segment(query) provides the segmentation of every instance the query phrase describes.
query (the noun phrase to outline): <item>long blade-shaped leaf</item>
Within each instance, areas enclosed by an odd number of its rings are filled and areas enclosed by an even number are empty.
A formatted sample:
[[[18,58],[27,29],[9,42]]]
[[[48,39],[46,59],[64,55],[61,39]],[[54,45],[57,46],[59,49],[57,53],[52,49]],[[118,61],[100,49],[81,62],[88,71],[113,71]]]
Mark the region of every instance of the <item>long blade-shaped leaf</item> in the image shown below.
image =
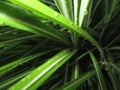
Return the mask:
[[[1,81],[0,89],[2,90],[7,87],[8,87],[15,82],[20,79],[27,75],[31,70],[27,70],[27,71],[21,73],[17,75],[5,80],[2,82]]]
[[[24,64],[24,63],[29,61],[39,56],[41,56],[51,51],[52,50],[47,50],[47,51],[40,53],[36,53],[38,54],[31,55],[24,57],[21,58],[12,62],[0,67],[0,75],[2,75],[11,70],[22,64]]]
[[[98,79],[100,86],[101,90],[107,90],[104,78],[103,79],[103,75],[100,68],[96,58],[95,57],[91,51],[89,51],[89,54],[93,63],[95,69],[97,74]]]
[[[67,18],[73,21],[74,21],[73,16],[73,5],[71,4],[73,4],[72,0],[54,0],[54,1],[58,8],[61,13],[62,14]],[[74,32],[75,33],[71,33],[71,39],[73,44],[75,48],[77,47],[78,43],[77,37],[78,35]]]
[[[26,62],[35,58],[39,56],[41,54],[36,54],[34,55],[33,55],[22,58],[10,63],[0,67],[0,75],[1,75],[7,72],[20,65]]]
[[[72,1],[70,0],[54,0],[54,1],[56,4],[59,10],[63,15],[69,19],[73,20],[73,14],[72,5]]]
[[[26,89],[30,90],[34,90],[36,89],[44,83],[57,69],[73,56],[74,53],[75,55],[76,50],[70,51],[67,49],[65,50],[64,50],[60,52],[56,55],[54,56],[41,66],[36,69],[20,81],[14,85],[10,88],[8,89],[10,90],[14,90],[12,89],[17,90],[26,90]]]
[[[118,81],[116,74],[115,76],[114,72],[111,71],[113,70],[109,70],[108,73],[109,76],[113,85],[114,89],[115,90],[120,90],[120,88],[119,83],[120,85],[119,79]]]
[[[79,77],[80,72],[79,67],[80,69],[79,64],[78,62],[75,62],[74,67],[73,65],[72,76],[71,80],[73,80]]]
[[[78,24],[79,17],[78,14],[79,16],[80,4],[80,0],[73,0],[74,8],[74,20],[75,24],[79,25]]]
[[[97,41],[89,34],[81,28],[77,28],[79,27],[76,25],[70,20],[66,18],[57,12],[50,8],[45,5],[39,1],[37,0],[8,0],[19,5],[30,10],[36,15],[41,17],[41,16],[48,19],[53,21],[59,24],[64,26],[69,29],[72,30],[72,31],[77,33],[88,40],[100,50],[101,50],[99,45]]]
[[[95,75],[95,70],[92,70],[82,75],[78,78],[72,81],[61,87],[57,89],[54,90],[75,90],[76,86],[77,87],[86,81],[90,78]]]
[[[59,31],[43,23],[42,23],[33,17],[25,11],[22,9],[12,4],[2,1],[0,1],[0,24],[1,26],[1,24],[6,25],[17,28],[23,30],[31,32],[39,35],[42,36],[49,38],[51,38],[59,42],[61,41],[66,44],[70,44],[69,43],[67,39],[62,32]]]
[[[111,62],[102,62],[104,63],[107,70],[108,75],[110,78],[113,85],[114,90],[120,90],[120,85],[119,87],[120,84],[119,79],[118,79],[116,74],[117,74],[120,75],[120,68],[118,67],[116,67],[118,66]],[[117,72],[118,73],[116,73],[116,72]]]
[[[0,43],[0,47],[3,47],[7,45],[12,44],[19,41],[23,41],[28,39],[38,37],[40,35],[31,35],[29,36],[28,36],[17,38],[14,39],[1,42]]]
[[[72,0],[54,0],[54,1],[58,8],[61,13],[67,18],[73,21],[74,21],[73,16],[73,5],[71,4],[73,4]],[[76,32],[72,33],[71,34],[71,39],[74,46],[76,49],[78,46],[78,37],[79,37],[76,33]],[[75,24],[77,25],[76,22]]]
[[[87,12],[86,10],[88,6],[90,0],[81,0],[81,2],[79,14],[79,27],[83,26],[82,25],[83,20],[85,15]]]

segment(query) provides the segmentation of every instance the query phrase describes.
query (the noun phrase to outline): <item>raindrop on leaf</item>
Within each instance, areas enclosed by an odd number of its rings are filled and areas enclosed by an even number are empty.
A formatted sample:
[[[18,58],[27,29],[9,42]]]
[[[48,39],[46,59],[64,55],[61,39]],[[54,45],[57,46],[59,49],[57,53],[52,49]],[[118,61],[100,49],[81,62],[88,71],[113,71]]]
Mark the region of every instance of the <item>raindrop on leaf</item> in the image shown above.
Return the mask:
[[[84,12],[84,15],[87,15],[88,13],[88,11],[86,9]]]
[[[69,31],[68,29],[68,33],[71,33],[70,29]]]
[[[22,81],[22,82],[26,80],[24,77],[21,81]]]
[[[59,14],[56,12],[53,13],[57,18]]]
[[[22,61],[20,61],[19,64],[22,64]]]
[[[1,21],[0,24],[1,25],[3,25],[5,23]]]
[[[11,87],[11,90],[14,90],[14,87]]]
[[[73,25],[73,22],[71,22],[70,25]]]

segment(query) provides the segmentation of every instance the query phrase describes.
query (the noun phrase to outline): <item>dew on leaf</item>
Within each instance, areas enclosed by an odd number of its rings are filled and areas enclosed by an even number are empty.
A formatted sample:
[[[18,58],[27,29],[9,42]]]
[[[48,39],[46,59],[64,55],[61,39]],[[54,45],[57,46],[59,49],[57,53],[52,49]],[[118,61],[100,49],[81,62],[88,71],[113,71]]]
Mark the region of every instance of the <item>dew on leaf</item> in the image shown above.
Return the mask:
[[[5,23],[1,21],[0,24],[1,25],[3,25]]]
[[[11,87],[11,90],[14,90],[14,87]]]
[[[73,25],[73,22],[71,22],[70,25]]]
[[[26,80],[24,77],[21,81],[22,81],[22,82]]]
[[[56,12],[53,13],[57,18],[59,14]]]
[[[22,61],[20,61],[19,64],[22,64]]]
[[[88,13],[88,11],[86,9],[84,12],[84,15],[87,15]]]
[[[68,29],[68,33],[71,33],[70,29],[69,31]]]

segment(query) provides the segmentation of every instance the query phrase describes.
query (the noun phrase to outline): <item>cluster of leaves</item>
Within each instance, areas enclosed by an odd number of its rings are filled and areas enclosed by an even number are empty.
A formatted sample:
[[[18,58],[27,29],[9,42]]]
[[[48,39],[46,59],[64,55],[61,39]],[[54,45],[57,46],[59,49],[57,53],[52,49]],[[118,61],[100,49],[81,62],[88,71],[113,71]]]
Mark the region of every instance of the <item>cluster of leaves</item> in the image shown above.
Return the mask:
[[[120,0],[0,0],[0,90],[37,90],[35,89],[42,90],[99,90],[120,90],[120,41],[120,21]]]

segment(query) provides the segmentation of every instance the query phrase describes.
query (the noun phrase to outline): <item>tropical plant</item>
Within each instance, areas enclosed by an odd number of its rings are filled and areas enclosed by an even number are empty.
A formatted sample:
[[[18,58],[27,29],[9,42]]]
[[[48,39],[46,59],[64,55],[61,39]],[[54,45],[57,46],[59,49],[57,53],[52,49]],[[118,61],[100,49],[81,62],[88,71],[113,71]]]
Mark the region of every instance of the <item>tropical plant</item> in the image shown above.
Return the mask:
[[[120,90],[120,41],[120,13],[120,0],[0,0],[0,90],[47,90]]]

